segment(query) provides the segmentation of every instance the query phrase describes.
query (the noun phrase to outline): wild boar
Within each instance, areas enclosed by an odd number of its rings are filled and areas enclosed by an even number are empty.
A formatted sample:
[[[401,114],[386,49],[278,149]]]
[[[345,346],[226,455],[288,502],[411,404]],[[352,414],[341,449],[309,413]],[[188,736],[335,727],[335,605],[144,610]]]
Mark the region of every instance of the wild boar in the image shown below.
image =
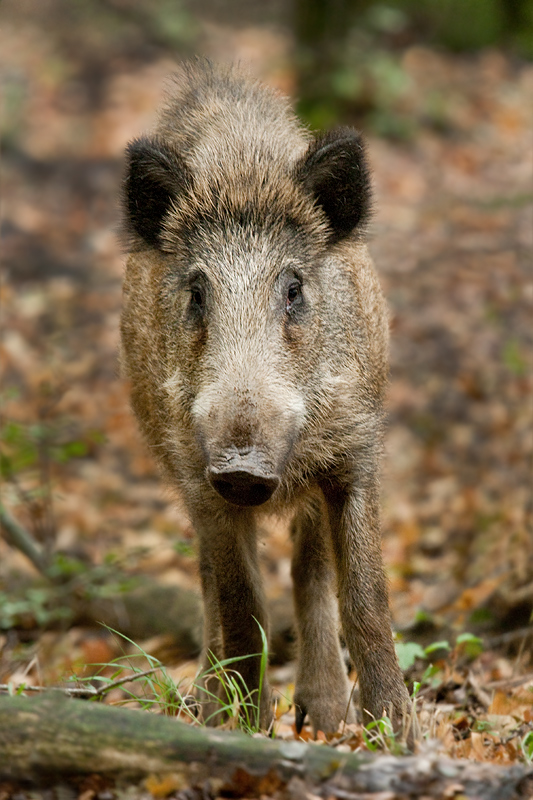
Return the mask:
[[[371,207],[370,175],[361,135],[348,127],[314,136],[298,123],[285,99],[231,68],[218,68],[201,61],[184,67],[177,77],[154,134],[129,143],[123,201],[129,244],[121,326],[123,371],[130,380],[133,410],[168,483],[178,491],[198,535],[200,573],[205,609],[205,653],[221,660],[261,653],[260,625],[269,630],[257,553],[257,519],[264,514],[292,514],[292,563],[298,654],[295,696],[297,730],[308,715],[314,731],[335,731],[343,718],[353,719],[349,684],[339,642],[341,629],[357,672],[364,720],[390,713],[397,725],[410,704],[395,654],[382,558],[378,498],[378,468],[382,446],[383,402],[388,370],[388,328],[386,307],[364,239]],[[260,658],[245,658],[236,666],[253,695],[258,693]],[[269,688],[265,680],[259,700],[262,724],[268,725],[272,714]],[[217,705],[210,701],[203,714],[210,717]]]

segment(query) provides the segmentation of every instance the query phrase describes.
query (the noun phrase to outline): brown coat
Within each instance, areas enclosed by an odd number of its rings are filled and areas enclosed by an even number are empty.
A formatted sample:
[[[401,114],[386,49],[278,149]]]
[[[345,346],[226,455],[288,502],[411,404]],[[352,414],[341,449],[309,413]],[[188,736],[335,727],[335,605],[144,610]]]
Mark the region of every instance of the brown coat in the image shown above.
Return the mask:
[[[133,407],[147,440],[169,483],[178,490],[198,533],[206,621],[205,648],[220,659],[260,652],[261,640],[257,622],[268,629],[257,557],[256,520],[261,513],[292,513],[293,573],[299,652],[295,697],[299,729],[307,713],[315,730],[334,731],[348,712],[350,691],[339,647],[340,624],[358,673],[361,703],[366,719],[390,711],[397,724],[410,705],[394,651],[381,553],[378,500],[378,466],[381,448],[383,396],[387,379],[387,312],[363,237],[371,203],[369,174],[360,135],[348,128],[315,138],[299,125],[283,98],[231,70],[221,70],[200,62],[183,69],[154,135],[129,144],[124,206],[131,245],[125,279],[122,324],[122,360],[125,375],[131,379]],[[259,658],[244,659],[238,668],[251,691],[258,690]],[[263,686],[261,717],[266,725],[271,715],[267,684]],[[207,702],[204,715],[216,713],[216,703]]]

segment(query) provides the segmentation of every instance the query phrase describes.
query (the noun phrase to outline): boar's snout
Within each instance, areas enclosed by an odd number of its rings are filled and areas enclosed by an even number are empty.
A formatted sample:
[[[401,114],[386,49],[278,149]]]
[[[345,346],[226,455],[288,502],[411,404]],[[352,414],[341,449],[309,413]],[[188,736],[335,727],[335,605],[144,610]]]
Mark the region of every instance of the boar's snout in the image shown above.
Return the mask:
[[[268,501],[280,483],[280,479],[275,475],[266,473],[259,466],[248,463],[234,463],[222,468],[210,466],[207,471],[209,481],[215,490],[229,503],[239,506],[258,506]]]

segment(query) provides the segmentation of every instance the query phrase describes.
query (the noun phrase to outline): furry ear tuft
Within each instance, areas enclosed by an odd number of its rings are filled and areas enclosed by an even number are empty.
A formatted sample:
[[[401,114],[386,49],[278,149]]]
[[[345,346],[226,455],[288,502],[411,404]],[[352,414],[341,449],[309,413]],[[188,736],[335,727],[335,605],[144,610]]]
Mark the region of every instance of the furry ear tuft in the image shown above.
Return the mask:
[[[150,246],[159,248],[161,244],[160,236],[163,220],[174,198],[184,191],[190,182],[188,170],[181,157],[157,138],[142,137],[131,141],[126,150],[127,163],[124,185],[123,201],[126,217],[126,224],[130,232],[138,235]]]
[[[337,242],[348,236],[357,228],[363,227],[370,217],[372,203],[370,172],[361,135],[355,130],[348,128],[339,128],[318,137],[311,144],[306,154],[298,166],[298,176],[306,189],[312,194],[327,216],[331,229],[331,242]]]

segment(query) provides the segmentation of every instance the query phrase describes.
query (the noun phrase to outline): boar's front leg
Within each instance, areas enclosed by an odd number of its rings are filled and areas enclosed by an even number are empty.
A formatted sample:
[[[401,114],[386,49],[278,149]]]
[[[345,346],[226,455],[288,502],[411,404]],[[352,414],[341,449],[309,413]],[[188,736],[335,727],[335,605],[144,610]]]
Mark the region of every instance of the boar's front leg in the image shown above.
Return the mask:
[[[308,497],[298,511],[291,528],[293,543],[292,575],[298,644],[298,662],[294,700],[296,716],[296,728],[299,733],[307,713],[315,735],[319,729],[327,733],[336,731],[342,720],[353,721],[354,716],[350,701],[350,687],[340,647],[339,636],[340,627],[336,591],[336,578],[331,549],[329,526],[322,495]]]
[[[326,483],[323,487],[329,513],[334,555],[337,569],[340,615],[344,636],[358,675],[361,707],[365,724],[380,717],[385,713],[389,715],[396,730],[400,729],[410,710],[410,702],[397,659],[391,629],[387,584],[382,561],[377,482],[368,477],[364,485],[356,483],[350,487]],[[412,729],[407,739],[412,742],[414,733]]]
[[[258,623],[268,633],[261,577],[258,564],[255,522],[251,510],[235,508],[204,516],[195,515],[194,523],[199,537],[201,578],[204,601],[204,667],[208,671],[212,664],[212,656],[219,660],[242,657],[242,661],[228,665],[228,671],[240,673],[249,693],[249,701],[255,705],[260,704],[260,726],[268,729],[271,721],[270,692],[265,674],[263,679],[262,696],[258,699],[258,689],[260,681],[260,655],[262,648],[262,639]],[[221,707],[229,700],[224,684],[211,672],[211,676],[204,680],[204,692],[200,693],[204,718],[214,725],[222,722]],[[220,698],[221,704],[211,697],[208,692]]]

